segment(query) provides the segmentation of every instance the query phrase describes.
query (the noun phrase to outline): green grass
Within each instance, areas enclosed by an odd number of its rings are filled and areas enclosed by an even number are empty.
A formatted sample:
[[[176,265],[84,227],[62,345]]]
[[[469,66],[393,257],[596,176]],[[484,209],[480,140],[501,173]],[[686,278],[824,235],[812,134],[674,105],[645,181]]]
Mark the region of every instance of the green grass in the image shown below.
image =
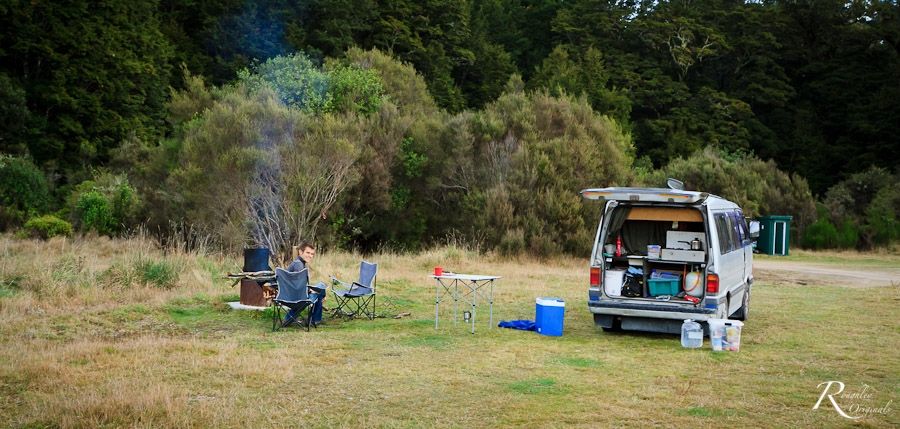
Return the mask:
[[[587,358],[569,357],[559,357],[553,361],[555,361],[563,365],[579,368],[590,368],[599,367],[601,364],[600,360]]]
[[[15,275],[12,276],[0,278],[0,298],[5,298],[14,296],[21,288],[21,284],[25,278],[23,275]]]
[[[503,274],[495,295],[494,321],[533,317],[535,296],[559,296],[567,301],[563,337],[545,337],[535,333],[490,327],[480,306],[474,336],[466,324],[451,322],[452,306],[442,304],[440,327],[434,329],[434,289],[426,274],[449,254],[455,269],[466,268],[468,255],[455,250],[434,255],[383,256],[379,285],[379,312],[411,314],[402,318],[329,320],[317,330],[287,329],[272,333],[270,312],[232,311],[224,302],[238,298],[228,284],[180,284],[170,289],[138,284],[128,288],[66,288],[42,302],[26,287],[0,299],[0,412],[5,426],[96,427],[240,427],[301,419],[310,427],[823,427],[843,427],[849,423],[830,409],[812,410],[821,381],[840,380],[852,391],[868,384],[876,392],[865,406],[880,407],[900,394],[900,325],[896,322],[897,288],[855,289],[823,285],[777,286],[760,277],[755,285],[751,317],[744,328],[740,353],[712,352],[707,338],[701,350],[682,349],[678,336],[629,332],[607,333],[595,327],[585,301],[585,272],[580,260],[472,262],[472,271]],[[866,417],[859,424],[868,427],[899,427],[900,411]],[[341,406],[318,406],[281,392],[289,384]],[[358,265],[356,255],[336,255],[331,263],[323,256],[320,264]],[[172,263],[191,273],[190,260]],[[66,270],[85,273],[72,262]]]
[[[531,379],[518,381],[507,384],[508,389],[516,393],[528,395],[559,394],[563,391],[557,387],[557,383],[554,379],[546,378],[538,378],[536,379]]]

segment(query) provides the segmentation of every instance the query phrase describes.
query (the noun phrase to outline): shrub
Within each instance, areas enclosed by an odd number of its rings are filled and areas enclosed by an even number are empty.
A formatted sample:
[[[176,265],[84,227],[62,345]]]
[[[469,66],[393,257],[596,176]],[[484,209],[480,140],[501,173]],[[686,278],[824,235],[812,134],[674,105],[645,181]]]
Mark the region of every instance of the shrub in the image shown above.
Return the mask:
[[[115,227],[115,220],[113,214],[113,209],[108,199],[101,193],[95,190],[91,190],[80,195],[77,200],[76,207],[76,216],[79,222],[80,228],[85,231],[93,230],[102,235],[111,235]]]
[[[828,219],[820,218],[815,222],[808,226],[802,238],[802,247],[812,249],[819,249],[834,248],[838,240],[838,232],[836,228]]]
[[[326,111],[332,102],[329,90],[329,82],[328,75],[322,71],[303,53],[297,53],[284,56],[276,56],[254,67],[252,71],[247,69],[239,72],[238,77],[252,93],[266,87],[274,91],[284,104],[306,112],[319,113]]]
[[[30,219],[25,223],[24,228],[28,236],[46,239],[56,236],[69,236],[72,232],[72,225],[68,222],[59,218],[54,215],[43,215],[45,216],[35,217]]]
[[[20,225],[28,218],[44,213],[49,210],[52,203],[48,182],[42,172],[29,160],[25,158],[0,154],[0,231],[13,226]]]
[[[561,252],[583,252],[590,242],[592,230],[598,215],[599,205],[583,202],[577,191],[588,187],[625,185],[633,180],[629,168],[633,159],[633,148],[628,137],[614,121],[595,112],[584,98],[554,97],[545,92],[527,93],[520,90],[515,78],[510,83],[508,92],[486,107],[482,115],[473,115],[467,125],[475,140],[469,155],[472,165],[482,165],[486,167],[466,173],[473,177],[467,187],[487,190],[485,209],[476,209],[471,215],[477,230],[486,231],[487,244],[509,253],[521,245],[533,254],[546,255]]]
[[[860,230],[858,226],[849,220],[847,220],[842,223],[837,232],[837,239],[836,244],[838,248],[850,249],[855,247],[858,245],[860,238]]]
[[[875,196],[871,204],[866,208],[865,215],[865,231],[873,245],[886,245],[891,243],[900,239],[900,219],[897,218],[900,213],[900,187],[896,185],[883,187]]]
[[[377,112],[383,102],[384,88],[375,70],[367,70],[355,65],[337,65],[331,67],[328,73],[330,85],[331,100],[330,111],[356,112],[366,115]]]
[[[728,153],[712,148],[707,148],[688,157],[675,159],[664,168],[665,176],[677,178],[685,183],[686,189],[703,191],[718,195],[735,202],[742,207],[745,215],[751,217],[770,214],[785,214],[794,216],[792,225],[801,241],[806,227],[817,219],[815,202],[806,180],[796,175],[790,175],[778,169],[774,161],[764,161],[750,154],[738,153]],[[661,186],[663,183],[650,183],[654,186]]]
[[[78,185],[69,197],[69,208],[72,218],[79,230],[86,231],[93,230],[100,234],[110,236],[122,233],[126,227],[133,224],[140,205],[135,190],[124,176],[101,173],[93,180],[85,181]]]
[[[848,243],[855,235],[856,241],[853,245],[862,248],[868,248],[879,245],[886,245],[900,239],[900,226],[897,221],[900,216],[900,189],[897,185],[898,176],[882,168],[873,167],[868,170],[854,174],[830,188],[826,193],[824,204],[828,210],[828,216],[833,224],[847,225],[846,234],[841,240]]]

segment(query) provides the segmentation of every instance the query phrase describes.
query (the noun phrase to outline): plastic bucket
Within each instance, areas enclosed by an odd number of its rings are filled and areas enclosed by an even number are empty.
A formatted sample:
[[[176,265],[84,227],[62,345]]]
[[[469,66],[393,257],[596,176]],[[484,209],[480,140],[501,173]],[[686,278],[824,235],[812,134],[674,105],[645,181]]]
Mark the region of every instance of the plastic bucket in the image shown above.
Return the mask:
[[[740,351],[740,340],[743,323],[740,321],[724,319],[710,319],[707,321],[709,326],[710,340],[713,351]]]
[[[625,270],[613,270],[609,269],[605,271],[604,281],[603,283],[605,291],[608,296],[621,296],[621,291],[624,280]]]
[[[536,317],[535,319],[536,331],[540,334],[548,336],[562,336],[563,332],[565,308],[565,301],[560,298],[546,297],[540,297],[536,299]]]

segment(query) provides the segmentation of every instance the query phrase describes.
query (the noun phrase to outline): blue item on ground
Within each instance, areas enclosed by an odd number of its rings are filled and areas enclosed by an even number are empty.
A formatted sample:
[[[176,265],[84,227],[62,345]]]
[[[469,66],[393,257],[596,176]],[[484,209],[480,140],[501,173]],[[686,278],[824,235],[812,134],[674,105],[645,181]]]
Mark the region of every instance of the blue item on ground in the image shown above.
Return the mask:
[[[540,334],[550,336],[561,336],[563,333],[565,306],[565,301],[560,298],[544,297],[536,298],[536,331]]]
[[[533,331],[536,329],[535,322],[530,320],[514,320],[510,321],[502,321],[498,323],[498,327],[505,328],[528,331]]]

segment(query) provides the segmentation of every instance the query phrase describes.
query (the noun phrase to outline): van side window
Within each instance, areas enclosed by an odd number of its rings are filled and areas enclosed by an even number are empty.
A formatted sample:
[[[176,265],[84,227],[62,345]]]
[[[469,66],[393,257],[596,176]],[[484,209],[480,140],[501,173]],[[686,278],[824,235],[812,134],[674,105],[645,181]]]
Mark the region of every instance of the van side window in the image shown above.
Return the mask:
[[[740,238],[740,242],[742,245],[742,247],[746,246],[750,243],[748,228],[745,219],[741,210],[737,210],[734,214],[736,223],[738,226]]]
[[[739,211],[733,211],[728,213],[732,221],[734,233],[734,248],[738,249],[742,248],[744,244],[744,240],[745,232],[743,226],[743,221],[740,215]]]
[[[726,231],[728,236],[728,251],[730,252],[736,249],[738,245],[736,238],[735,229],[733,218],[731,215],[732,212],[726,212],[724,217],[727,227]]]
[[[723,254],[728,253],[731,249],[731,237],[726,219],[725,213],[716,213],[714,216],[719,242],[720,253]]]

